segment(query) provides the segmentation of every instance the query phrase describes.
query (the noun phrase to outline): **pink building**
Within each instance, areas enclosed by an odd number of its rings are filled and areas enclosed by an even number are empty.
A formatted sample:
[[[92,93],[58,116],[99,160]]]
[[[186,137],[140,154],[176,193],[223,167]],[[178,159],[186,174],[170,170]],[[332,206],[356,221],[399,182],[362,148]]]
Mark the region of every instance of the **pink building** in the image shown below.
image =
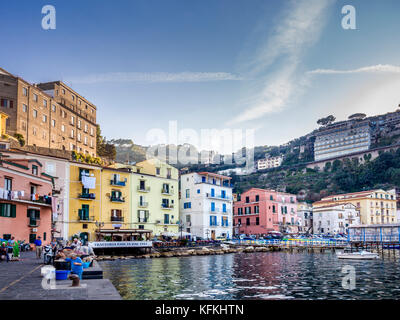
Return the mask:
[[[240,199],[234,202],[234,234],[238,235],[239,234],[265,235],[269,232],[274,231],[279,231],[278,221],[279,213],[278,203],[276,200],[276,192],[272,190],[268,190],[255,188],[251,188],[240,195]]]
[[[252,188],[241,194],[237,201],[235,201],[233,206],[234,210],[234,235],[240,234],[257,235],[261,236],[273,231],[288,232],[297,232],[297,201],[295,195],[264,189]]]
[[[38,161],[34,159],[14,159],[2,156],[0,159],[0,237],[6,239],[12,236],[17,240],[24,240],[32,243],[38,235],[42,237],[43,244],[49,243],[51,239],[52,215],[52,199],[51,194],[53,186],[52,177],[42,172],[42,164]]]

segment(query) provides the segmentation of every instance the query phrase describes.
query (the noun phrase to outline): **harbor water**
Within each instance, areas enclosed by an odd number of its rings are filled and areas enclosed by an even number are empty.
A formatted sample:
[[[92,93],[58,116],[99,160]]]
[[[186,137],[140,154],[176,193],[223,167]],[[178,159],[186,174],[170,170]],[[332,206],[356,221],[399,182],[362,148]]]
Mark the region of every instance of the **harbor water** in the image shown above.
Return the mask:
[[[219,255],[197,256],[165,258],[104,261],[101,262],[105,278],[110,279],[123,298],[129,300],[146,299],[254,299],[400,299],[400,262],[392,259],[364,260],[339,260],[334,253],[299,253],[277,252],[256,252]],[[344,266],[354,267],[355,275],[355,288],[351,290],[348,285],[342,286],[342,282],[349,283],[342,279],[349,273],[342,273]]]

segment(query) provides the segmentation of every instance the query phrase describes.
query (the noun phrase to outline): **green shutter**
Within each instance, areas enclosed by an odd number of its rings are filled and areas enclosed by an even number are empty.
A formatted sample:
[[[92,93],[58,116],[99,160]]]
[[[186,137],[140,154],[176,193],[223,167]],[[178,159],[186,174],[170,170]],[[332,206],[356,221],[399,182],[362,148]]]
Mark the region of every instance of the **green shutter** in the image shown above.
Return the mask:
[[[16,217],[16,205],[11,205],[11,217],[14,218]]]
[[[4,216],[2,217],[6,216],[4,214],[4,205],[2,202],[0,205],[0,216]]]

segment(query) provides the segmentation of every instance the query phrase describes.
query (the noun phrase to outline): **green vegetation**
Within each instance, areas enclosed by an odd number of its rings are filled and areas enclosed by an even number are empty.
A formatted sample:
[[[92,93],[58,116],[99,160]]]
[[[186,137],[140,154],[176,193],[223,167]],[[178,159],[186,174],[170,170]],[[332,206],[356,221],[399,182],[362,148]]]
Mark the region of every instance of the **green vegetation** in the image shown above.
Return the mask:
[[[21,147],[23,147],[25,144],[25,140],[23,135],[18,133],[15,133],[14,136],[18,141]]]
[[[103,163],[100,157],[93,157],[92,156],[88,154],[86,155],[81,153],[75,152],[77,151],[72,151],[72,156],[73,160],[81,162],[84,162],[89,164],[93,164],[102,165]]]
[[[106,138],[101,137],[101,132],[100,127],[101,126],[97,125],[96,137],[97,147],[97,154],[99,157],[107,159],[109,162],[113,162],[116,158],[116,149],[114,145],[106,142]]]
[[[378,188],[391,189],[389,188],[400,187],[400,148],[395,152],[387,152],[381,153],[379,157],[371,161],[369,157],[364,157],[365,161],[361,165],[358,160],[352,160],[347,158],[342,161],[338,160],[327,163],[322,171],[317,168],[306,168],[300,165],[292,168],[277,168],[260,172],[245,176],[234,176],[235,192],[242,192],[252,187],[267,188],[284,191],[298,195],[300,199],[311,201],[316,201],[326,196],[331,194],[353,192]]]

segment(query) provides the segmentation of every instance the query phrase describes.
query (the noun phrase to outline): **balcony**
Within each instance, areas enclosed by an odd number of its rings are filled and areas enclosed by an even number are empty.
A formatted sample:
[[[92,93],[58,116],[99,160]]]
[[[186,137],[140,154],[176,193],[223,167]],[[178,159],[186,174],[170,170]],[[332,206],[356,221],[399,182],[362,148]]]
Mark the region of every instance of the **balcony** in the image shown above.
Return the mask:
[[[79,209],[78,212],[78,219],[79,221],[90,222],[94,222],[94,216],[89,216],[86,211],[85,213],[82,209]]]
[[[158,221],[157,219],[156,224],[163,225],[179,225],[179,221],[165,221],[165,219],[162,223],[159,219]]]
[[[138,205],[138,207],[143,208],[147,208],[148,206],[148,202],[139,202]]]
[[[115,186],[126,186],[127,179],[123,180],[125,181],[120,181],[113,179],[114,180],[110,180],[110,185]]]
[[[39,227],[40,225],[40,219],[30,218],[29,217],[29,221],[28,226],[31,227]]]
[[[150,192],[150,187],[144,187],[138,186],[137,189],[137,191],[142,192],[147,192],[145,193]]]
[[[167,204],[169,205],[165,204],[161,204],[161,208],[163,209],[170,210],[174,208],[174,205],[172,204]]]
[[[79,199],[88,200],[95,200],[96,198],[95,194],[93,193],[80,193],[78,196]]]
[[[124,217],[118,216],[111,216],[111,219],[109,219],[113,222],[122,222],[124,221]]]
[[[219,195],[214,195],[216,194],[213,195],[209,193],[206,193],[206,197],[212,199],[222,200],[227,201],[232,201],[233,199],[233,197],[231,196],[226,196],[228,195],[223,196]]]
[[[110,196],[110,201],[112,202],[123,203],[125,202],[125,198],[123,197],[114,197]]]
[[[162,188],[161,191],[162,194],[165,195],[173,195],[174,193],[175,192],[171,189],[166,189]]]

